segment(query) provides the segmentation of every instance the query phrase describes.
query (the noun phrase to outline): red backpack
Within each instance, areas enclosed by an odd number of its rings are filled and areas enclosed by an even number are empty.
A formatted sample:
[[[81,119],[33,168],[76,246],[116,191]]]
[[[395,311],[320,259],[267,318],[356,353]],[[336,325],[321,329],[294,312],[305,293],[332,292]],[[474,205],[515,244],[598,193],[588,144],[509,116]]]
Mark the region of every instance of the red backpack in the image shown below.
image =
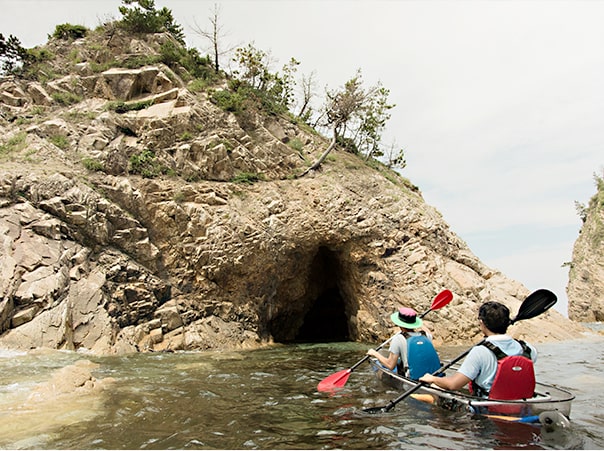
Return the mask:
[[[489,399],[509,400],[530,398],[534,396],[535,385],[536,383],[533,362],[531,359],[531,351],[527,344],[521,340],[516,340],[522,347],[523,351],[521,355],[509,356],[502,352],[499,348],[487,340],[482,344],[492,351],[498,359],[498,365],[496,374],[490,391],[488,394]],[[473,381],[472,388],[479,395],[486,392]]]

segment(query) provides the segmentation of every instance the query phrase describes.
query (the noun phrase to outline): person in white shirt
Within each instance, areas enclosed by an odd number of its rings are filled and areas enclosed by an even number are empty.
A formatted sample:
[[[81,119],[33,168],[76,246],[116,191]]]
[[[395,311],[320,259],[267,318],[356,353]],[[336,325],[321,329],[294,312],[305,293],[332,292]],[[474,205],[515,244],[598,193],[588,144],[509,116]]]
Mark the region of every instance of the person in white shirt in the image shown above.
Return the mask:
[[[498,368],[498,360],[495,354],[488,347],[481,345],[472,348],[456,373],[450,376],[442,377],[436,377],[430,374],[426,374],[418,379],[423,382],[433,384],[448,390],[459,390],[471,381],[475,392],[482,396],[487,396],[490,390]],[[509,309],[499,302],[489,301],[480,306],[478,317],[480,328],[486,339],[508,356],[522,355],[525,349],[521,343],[510,336],[506,335],[507,329],[510,324]],[[537,350],[531,345],[524,343],[530,353],[530,358],[534,363],[537,359]]]

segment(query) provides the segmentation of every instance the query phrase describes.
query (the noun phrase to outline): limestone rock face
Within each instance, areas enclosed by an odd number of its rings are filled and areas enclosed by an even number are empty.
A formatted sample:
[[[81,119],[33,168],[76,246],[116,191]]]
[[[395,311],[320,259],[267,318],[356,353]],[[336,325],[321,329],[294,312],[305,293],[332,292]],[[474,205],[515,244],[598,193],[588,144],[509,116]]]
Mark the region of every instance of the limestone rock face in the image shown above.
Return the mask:
[[[292,123],[291,118],[248,113],[244,119],[214,106],[206,92],[192,92],[173,69],[161,64],[132,69],[118,68],[95,73],[87,61],[78,63],[65,76],[47,84],[5,77],[0,82],[0,347],[25,348],[87,349],[101,354],[154,350],[252,348],[275,342],[336,340],[383,341],[392,327],[388,316],[402,304],[424,312],[438,292],[448,288],[456,295],[449,305],[426,316],[439,343],[465,343],[478,341],[477,308],[485,300],[498,300],[509,305],[514,315],[529,292],[524,286],[483,265],[434,208],[424,202],[418,188],[386,167],[370,167],[358,156],[336,149],[319,170],[297,178],[328,146],[328,139]],[[510,333],[532,341],[573,338],[583,329],[551,309],[545,315],[514,325]],[[120,50],[155,52],[157,45],[116,34],[107,45],[114,58],[124,58]],[[57,93],[81,99],[66,107]],[[79,45],[80,60],[98,55]]]
[[[602,178],[596,178],[597,184],[597,192],[590,201],[586,209],[583,223],[579,236],[574,245],[573,254],[567,289],[567,293],[569,301],[568,313],[570,318],[576,321],[587,322],[604,321],[604,182]]]

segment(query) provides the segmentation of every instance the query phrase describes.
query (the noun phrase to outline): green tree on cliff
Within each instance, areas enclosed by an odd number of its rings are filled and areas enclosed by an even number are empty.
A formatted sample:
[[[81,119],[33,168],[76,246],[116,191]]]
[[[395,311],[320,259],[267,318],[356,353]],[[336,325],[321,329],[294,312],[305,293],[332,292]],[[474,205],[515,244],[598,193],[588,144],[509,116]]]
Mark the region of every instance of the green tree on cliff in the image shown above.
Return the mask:
[[[12,72],[20,66],[28,61],[29,57],[29,54],[25,48],[23,48],[18,38],[12,35],[6,38],[0,32],[0,74]]]
[[[126,30],[137,33],[156,33],[166,31],[176,38],[179,43],[185,46],[185,38],[182,27],[175,22],[172,11],[165,7],[159,10],[155,8],[154,0],[122,0],[123,5],[118,8],[123,17],[121,24]]]
[[[590,211],[600,209],[604,210],[604,169],[603,172],[603,177],[594,172],[593,176],[596,187],[596,193],[590,200],[588,205],[575,200],[575,208],[578,215],[584,224]]]
[[[363,154],[366,160],[384,156],[381,142],[386,123],[390,118],[389,110],[396,105],[388,103],[389,91],[380,84],[364,89],[360,68],[353,78],[347,81],[341,89],[333,91],[327,91],[327,100],[323,110],[324,124],[332,130],[332,141],[328,147],[323,153],[301,176],[305,175],[312,170],[317,170],[337,143],[351,152]],[[389,151],[389,166],[400,166],[404,161],[402,149],[397,152]]]
[[[287,113],[294,99],[295,73],[299,62],[293,58],[282,68],[282,73],[269,71],[270,56],[265,52],[249,44],[244,47],[236,48],[233,60],[237,67],[231,73],[232,78],[229,85],[233,92],[229,93],[222,91],[216,92],[213,97],[213,101],[240,116],[251,107],[258,108],[269,114],[282,114]]]

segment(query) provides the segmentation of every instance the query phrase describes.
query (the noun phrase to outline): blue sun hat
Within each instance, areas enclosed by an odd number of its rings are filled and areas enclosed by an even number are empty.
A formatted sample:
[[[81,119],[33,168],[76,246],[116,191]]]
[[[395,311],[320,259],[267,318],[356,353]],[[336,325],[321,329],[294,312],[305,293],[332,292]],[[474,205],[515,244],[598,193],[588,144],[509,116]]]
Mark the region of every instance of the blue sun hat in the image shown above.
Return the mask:
[[[421,318],[417,318],[417,314],[414,309],[410,308],[402,307],[396,312],[391,315],[390,318],[395,324],[401,327],[408,329],[416,329],[422,326],[423,322]]]

